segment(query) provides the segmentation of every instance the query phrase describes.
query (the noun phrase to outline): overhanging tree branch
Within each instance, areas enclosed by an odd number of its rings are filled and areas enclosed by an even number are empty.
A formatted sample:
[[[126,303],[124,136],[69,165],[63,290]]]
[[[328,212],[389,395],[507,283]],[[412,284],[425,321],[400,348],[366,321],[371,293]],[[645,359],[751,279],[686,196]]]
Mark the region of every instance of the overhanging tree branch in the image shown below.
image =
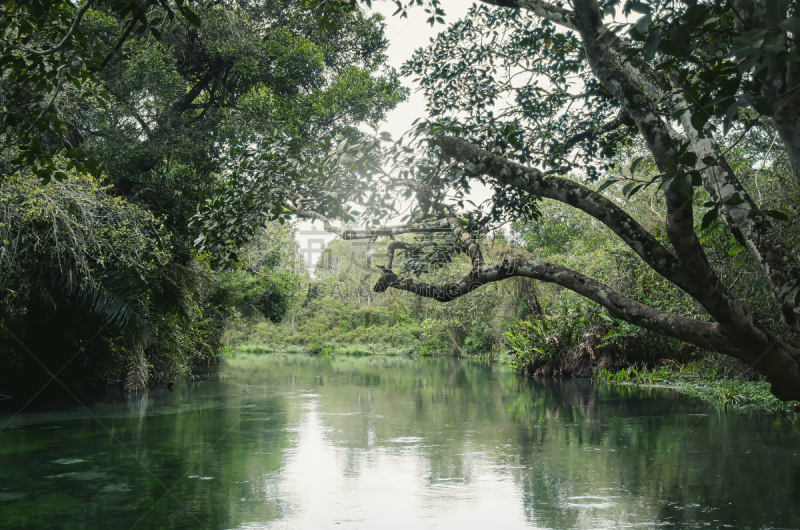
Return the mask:
[[[558,146],[559,151],[553,151],[548,159],[548,164],[553,167],[557,158],[567,153],[573,147],[583,141],[599,138],[624,126],[632,126],[636,124],[624,111],[620,111],[616,117],[594,128],[588,129],[569,138]]]
[[[524,166],[476,146],[460,138],[448,136],[437,136],[430,141],[440,147],[445,155],[462,164],[467,173],[473,175],[485,174],[494,178],[501,183],[530,194],[558,201],[583,211],[606,225],[649,265],[667,279],[674,280],[681,269],[681,265],[676,257],[659,242],[633,218],[612,201],[585,186],[566,178],[546,175],[537,169]]]
[[[604,284],[566,267],[522,258],[507,258],[501,261],[474,269],[467,275],[453,282],[437,285],[395,275],[391,270],[383,269],[384,275],[375,287],[376,293],[392,287],[441,302],[453,301],[487,284],[514,277],[525,277],[556,284],[569,289],[603,306],[616,318],[649,330],[674,337],[704,348],[740,349],[718,323],[691,319],[656,309],[624,296]],[[748,355],[742,350],[741,356]]]
[[[741,333],[727,325],[684,317],[654,308],[622,295],[603,283],[563,266],[521,258],[511,257],[490,265],[485,265],[473,259],[470,273],[450,283],[436,285],[395,274],[392,268],[395,251],[399,249],[414,249],[412,244],[394,241],[389,244],[386,265],[379,268],[383,274],[372,289],[376,292],[385,292],[389,287],[441,302],[450,302],[487,284],[513,277],[526,277],[556,284],[571,290],[603,306],[614,317],[637,326],[684,341],[705,349],[713,349],[738,358],[769,376],[773,384],[773,392],[783,399],[795,399],[800,396],[800,391],[795,383],[798,372],[796,360],[800,355],[800,351],[780,340],[763,328],[758,333]],[[439,227],[445,222],[453,226],[461,241],[471,245],[475,239],[459,230],[463,230],[457,220],[446,219],[438,222]]]
[[[38,50],[19,45],[15,46],[19,50],[31,55],[40,56],[45,56],[57,53],[63,49],[68,45],[81,21],[84,15],[93,4],[94,0],[87,0],[85,4],[79,9],[74,20],[67,33],[60,42],[50,49],[42,50]]]

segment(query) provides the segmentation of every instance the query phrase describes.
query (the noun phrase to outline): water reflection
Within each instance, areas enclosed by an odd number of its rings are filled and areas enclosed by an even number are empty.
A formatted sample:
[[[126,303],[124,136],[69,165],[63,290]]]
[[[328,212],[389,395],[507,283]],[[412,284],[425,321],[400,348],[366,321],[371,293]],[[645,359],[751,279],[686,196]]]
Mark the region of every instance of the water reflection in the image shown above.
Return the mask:
[[[108,400],[91,407],[112,435],[82,410],[21,414],[0,436],[0,528],[78,527],[83,528],[298,528],[614,528],[627,526],[738,527],[797,527],[800,486],[800,440],[788,420],[764,413],[727,413],[670,392],[599,386],[587,381],[525,380],[493,365],[448,359],[334,358],[271,355],[237,357],[200,382],[177,385],[174,393],[155,389],[138,398]]]

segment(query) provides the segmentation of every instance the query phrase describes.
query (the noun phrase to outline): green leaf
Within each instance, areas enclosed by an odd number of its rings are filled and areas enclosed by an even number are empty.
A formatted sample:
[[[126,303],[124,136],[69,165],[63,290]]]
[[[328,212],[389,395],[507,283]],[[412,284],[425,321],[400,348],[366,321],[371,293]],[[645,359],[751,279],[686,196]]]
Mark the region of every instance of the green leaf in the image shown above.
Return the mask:
[[[596,191],[597,193],[601,193],[604,190],[615,183],[619,181],[618,179],[607,179],[600,185]]]
[[[691,121],[692,126],[699,132],[702,131],[710,116],[708,112],[703,108],[701,108],[691,116]]]
[[[788,221],[789,217],[784,213],[782,211],[766,209],[762,211],[764,214],[777,220],[784,221]]]
[[[778,293],[778,297],[781,298],[793,290],[798,284],[799,283],[797,278],[795,278],[787,283],[782,290]]]
[[[800,16],[797,15],[790,18],[784,20],[777,24],[778,28],[784,31],[791,32],[796,40],[797,39],[800,38]]]
[[[661,41],[663,35],[663,31],[659,26],[652,31],[648,35],[643,47],[643,52],[646,57],[652,59]]]
[[[639,13],[645,15],[650,14],[652,11],[651,7],[645,3],[636,1],[629,3],[628,7],[631,11]]]
[[[689,174],[679,175],[679,176],[673,180],[672,186],[676,186],[683,196],[689,198],[693,197],[692,177]]]
[[[647,14],[639,19],[635,25],[636,30],[643,35],[647,34],[647,29],[652,23],[652,17],[649,12]]]
[[[636,187],[638,183],[634,182],[629,182],[623,186],[623,188],[622,192],[624,196],[629,196],[634,192],[632,192]]]
[[[764,116],[772,116],[773,112],[772,108],[768,100],[761,96],[750,93],[744,93],[740,98],[740,103],[743,102]]]
[[[724,120],[723,125],[723,133],[727,134],[731,126],[732,122],[737,119],[738,115],[739,102],[737,101],[730,105],[726,111]]]
[[[632,176],[644,159],[644,157],[636,157],[632,162],[630,168],[630,172]]]
[[[181,10],[184,17],[192,24],[197,27],[200,27],[202,24],[201,20],[198,15],[189,9],[185,8]]]
[[[628,195],[629,198],[636,194],[639,191],[644,187],[644,184],[639,184],[639,185],[632,188]]]
[[[766,0],[766,9],[767,15],[773,19],[773,20],[777,20],[784,16],[786,11],[786,6],[783,0]]]
[[[691,34],[688,28],[684,24],[679,24],[674,26],[668,31],[667,38],[663,43],[662,50],[671,55],[679,57],[683,57],[691,52]]]
[[[744,203],[745,202],[740,196],[738,192],[737,192],[733,194],[733,195],[729,200],[725,201],[725,204],[733,206],[736,206]]]
[[[734,256],[739,254],[745,250],[747,249],[741,245],[738,244],[732,248],[728,251],[728,255],[730,256]]]
[[[688,166],[694,166],[697,162],[697,155],[692,151],[687,151],[681,155],[678,159],[678,163]],[[693,118],[694,120],[694,115]]]
[[[714,223],[718,216],[719,212],[718,207],[714,207],[714,208],[708,211],[703,217],[701,224],[701,230],[705,230]]]

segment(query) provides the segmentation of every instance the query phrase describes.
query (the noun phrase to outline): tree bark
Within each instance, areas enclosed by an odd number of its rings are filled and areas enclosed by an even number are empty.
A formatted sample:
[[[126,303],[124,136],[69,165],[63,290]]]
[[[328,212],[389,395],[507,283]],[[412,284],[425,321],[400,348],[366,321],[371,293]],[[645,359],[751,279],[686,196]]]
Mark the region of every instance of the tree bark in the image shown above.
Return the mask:
[[[660,118],[654,102],[663,101],[669,114],[679,115],[685,136],[699,160],[711,154],[717,162],[717,166],[703,167],[703,188],[713,199],[723,204],[726,213],[723,218],[760,265],[770,283],[771,292],[784,323],[795,332],[800,332],[800,306],[795,306],[794,301],[800,289],[800,266],[789,248],[775,236],[770,221],[766,218],[738,180],[708,128],[698,133],[691,124],[691,108],[683,97],[681,88],[646,62],[637,54],[630,58],[626,53],[627,45],[602,23],[602,14],[595,0],[577,0],[577,11],[573,12],[540,0],[483,0],[488,4],[524,9],[564,27],[581,33],[589,61],[596,76],[614,96],[631,118],[635,121],[658,163],[663,164],[676,153],[675,139],[670,136],[668,127]],[[788,150],[794,177],[800,189],[800,64],[790,62],[786,72],[785,97],[774,101],[773,106],[779,110],[772,119]],[[736,20],[743,30],[749,28],[751,16],[743,11],[744,20]],[[727,204],[735,195],[745,201],[741,204]]]
[[[500,262],[475,268],[467,275],[453,282],[441,285],[433,285],[411,278],[402,278],[387,270],[376,285],[375,292],[381,292],[390,287],[442,302],[449,302],[467,294],[487,284],[513,277],[525,277],[556,284],[571,290],[603,306],[614,317],[634,325],[687,342],[704,349],[712,349],[748,363],[771,380],[773,393],[783,400],[800,399],[800,387],[797,383],[800,378],[800,351],[770,336],[766,342],[757,336],[751,336],[748,342],[727,332],[718,322],[708,322],[687,318],[650,307],[620,294],[610,287],[569,268],[553,264],[518,258],[507,258]]]

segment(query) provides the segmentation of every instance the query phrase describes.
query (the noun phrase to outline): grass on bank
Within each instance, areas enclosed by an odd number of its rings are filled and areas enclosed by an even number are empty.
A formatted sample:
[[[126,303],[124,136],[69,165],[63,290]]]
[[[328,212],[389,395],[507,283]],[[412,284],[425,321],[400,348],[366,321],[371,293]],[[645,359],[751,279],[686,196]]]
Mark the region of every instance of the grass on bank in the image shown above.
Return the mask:
[[[718,405],[753,406],[768,410],[800,410],[800,405],[797,401],[783,402],[770,393],[770,384],[763,376],[733,360],[718,354],[710,354],[685,364],[670,360],[665,361],[657,367],[650,369],[642,365],[629,367],[615,371],[604,369],[595,369],[593,379],[604,383],[645,386],[668,387]]]
[[[228,327],[225,339],[228,349],[251,353],[271,353],[275,352],[320,354],[326,351],[334,355],[366,356],[371,355],[408,355],[431,356],[454,355],[456,350],[447,343],[431,338],[424,327],[413,323],[387,323],[367,325],[350,325],[340,322],[338,326],[327,327],[323,330],[312,330],[305,326],[299,326],[293,330],[290,323],[275,324],[268,321],[242,321]],[[483,357],[492,355],[492,340],[484,334],[476,333],[476,337],[468,337],[458,353],[463,357]]]
[[[324,342],[316,344],[288,344],[284,343],[260,344],[247,343],[232,348],[233,351],[239,352],[259,354],[284,353],[298,353],[355,356],[361,356],[384,355],[388,356],[399,355],[412,355],[418,353],[417,349],[410,347],[396,347],[382,343],[356,343],[352,344],[337,342]]]
[[[553,365],[541,375],[592,375],[596,381],[619,384],[667,387],[718,405],[754,406],[770,410],[783,410],[794,407],[795,403],[783,403],[770,394],[768,382],[753,370],[734,359],[711,352],[687,351],[663,337],[616,322],[606,322],[594,307],[580,307],[578,311],[568,295],[555,299],[571,311],[557,318],[533,320],[535,324],[507,334],[505,347],[512,346],[511,352],[491,352],[499,346],[482,340],[475,348],[461,347],[462,356],[473,349],[478,357],[490,356],[494,360],[521,371],[520,359],[509,354],[523,352],[528,360],[525,366]],[[278,324],[266,321],[243,321],[228,329],[226,354],[237,352],[253,354],[292,353],[355,356],[440,355],[447,350],[443,347],[435,348],[423,324],[382,322],[365,326],[359,322],[345,323],[339,320],[313,330],[301,325],[294,327],[289,321]],[[578,373],[564,369],[573,357],[587,366]],[[588,351],[594,352],[590,359]]]
[[[422,345],[420,341],[421,331],[418,326],[398,324],[392,325],[356,326],[350,329],[330,328],[324,332],[313,333],[306,330],[298,330],[292,333],[291,327],[285,323],[277,324],[266,321],[244,322],[228,331],[227,342],[233,350],[251,353],[271,353],[275,352],[320,354],[324,352],[337,355],[365,356],[370,355],[410,355],[420,352]]]

